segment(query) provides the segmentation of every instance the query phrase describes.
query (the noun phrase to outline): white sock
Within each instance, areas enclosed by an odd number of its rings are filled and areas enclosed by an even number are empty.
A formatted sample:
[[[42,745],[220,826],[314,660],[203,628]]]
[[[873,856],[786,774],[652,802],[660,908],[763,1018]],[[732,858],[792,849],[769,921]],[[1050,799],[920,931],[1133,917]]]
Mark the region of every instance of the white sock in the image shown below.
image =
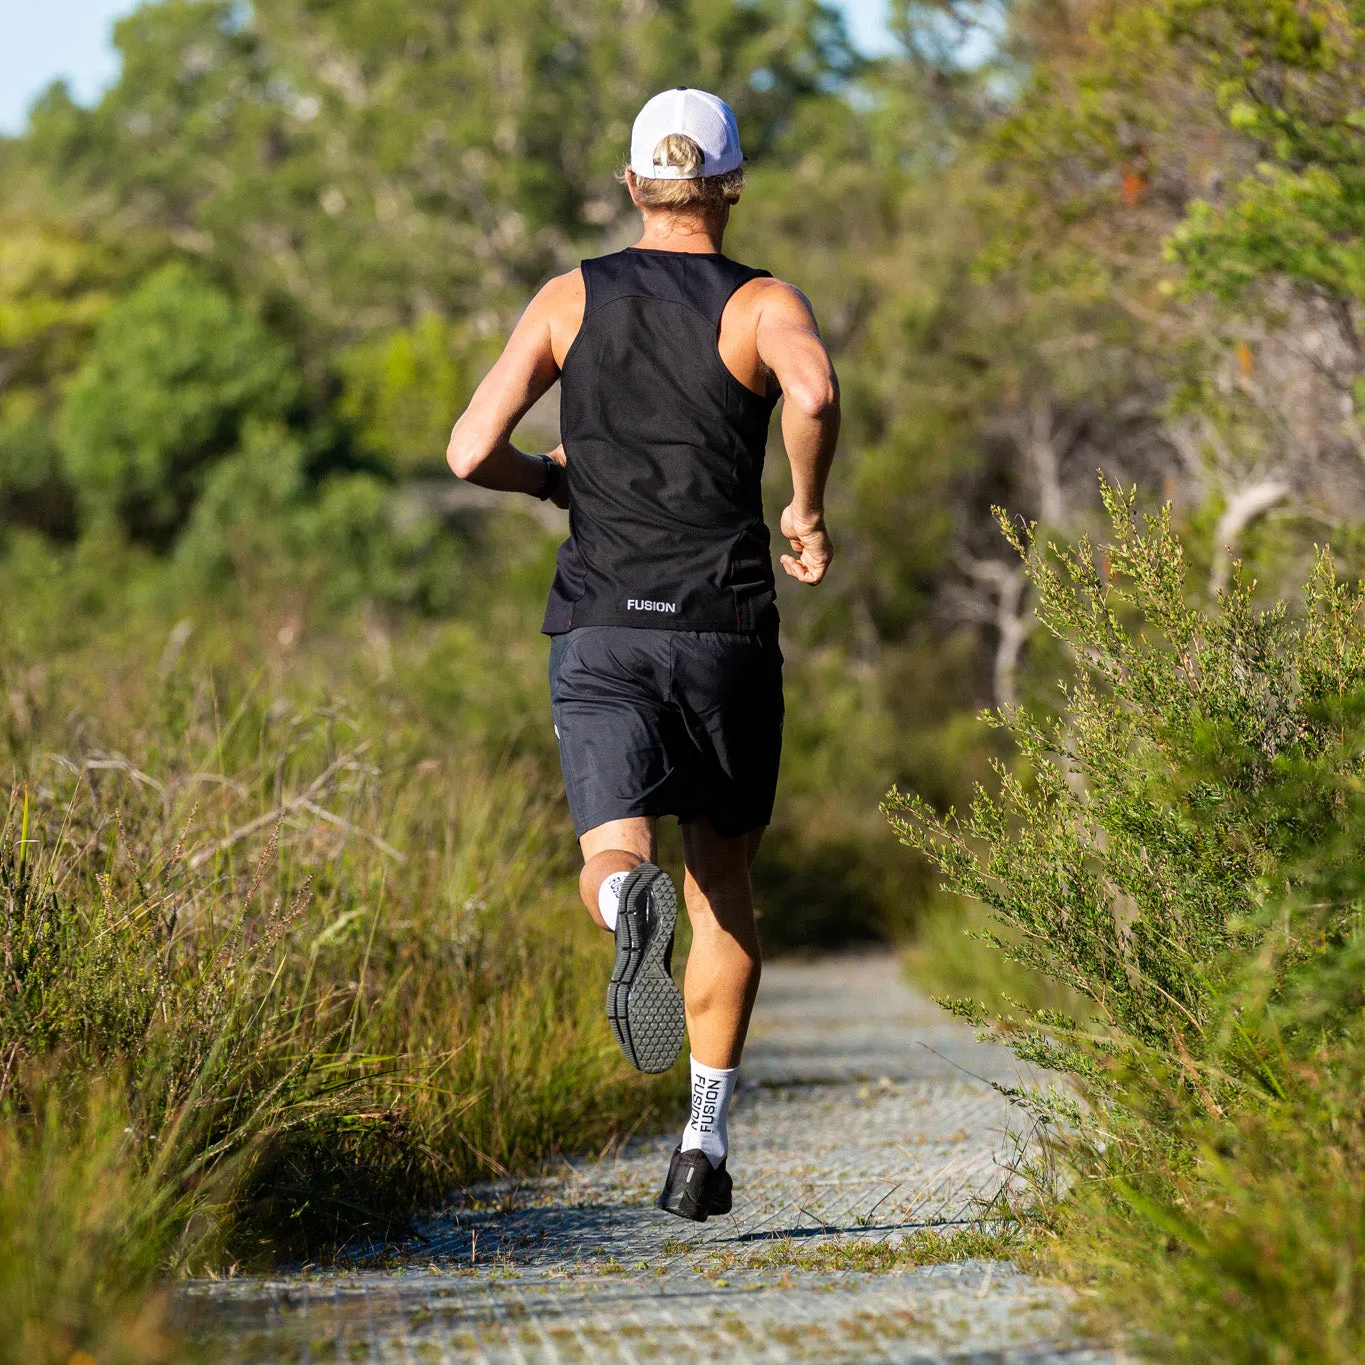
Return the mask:
[[[619,899],[621,887],[629,873],[624,871],[610,874],[602,883],[599,889],[598,904],[599,912],[608,930],[615,930],[619,912]]]
[[[682,1151],[701,1149],[715,1167],[726,1156],[728,1149],[727,1117],[729,1104],[735,1088],[738,1068],[720,1069],[704,1066],[693,1057],[690,1061],[691,1073],[691,1114],[680,1144]]]

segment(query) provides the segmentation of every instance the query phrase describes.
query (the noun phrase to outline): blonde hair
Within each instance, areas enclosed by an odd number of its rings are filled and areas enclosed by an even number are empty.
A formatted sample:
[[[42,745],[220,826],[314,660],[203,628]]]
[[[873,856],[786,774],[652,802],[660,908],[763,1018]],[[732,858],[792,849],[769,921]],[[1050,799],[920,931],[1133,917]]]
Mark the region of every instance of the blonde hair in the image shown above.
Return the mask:
[[[637,202],[644,209],[710,211],[739,201],[744,185],[743,167],[718,175],[685,179],[646,178],[635,175],[628,167],[617,173],[618,182],[633,184]],[[691,138],[681,134],[669,134],[659,141],[653,152],[653,162],[693,174],[704,164],[704,155],[698,144]]]

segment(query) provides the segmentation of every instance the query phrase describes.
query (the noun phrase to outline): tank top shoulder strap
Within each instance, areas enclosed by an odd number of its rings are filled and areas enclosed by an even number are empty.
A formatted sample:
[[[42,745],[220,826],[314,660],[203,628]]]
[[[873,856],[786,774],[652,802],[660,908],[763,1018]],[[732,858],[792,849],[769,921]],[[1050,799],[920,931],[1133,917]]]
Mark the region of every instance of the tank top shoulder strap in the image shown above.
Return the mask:
[[[584,260],[581,265],[585,286],[585,319],[610,303],[626,298],[654,299],[681,304],[702,315],[710,325],[718,328],[724,308],[735,291],[754,278],[771,278],[768,271],[745,266],[722,255],[709,255],[630,248],[610,255]]]

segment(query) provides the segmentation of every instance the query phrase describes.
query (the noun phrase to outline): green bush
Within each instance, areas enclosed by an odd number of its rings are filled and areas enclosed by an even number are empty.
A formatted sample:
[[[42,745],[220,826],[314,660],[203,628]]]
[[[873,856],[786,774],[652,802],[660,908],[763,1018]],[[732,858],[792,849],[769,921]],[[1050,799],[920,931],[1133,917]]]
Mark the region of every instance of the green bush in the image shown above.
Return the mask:
[[[202,589],[212,591],[234,583],[248,594],[288,587],[298,600],[312,604],[327,615],[339,614],[359,603],[393,603],[422,606],[441,597],[444,579],[452,576],[460,546],[430,514],[399,520],[390,487],[372,473],[336,470],[319,479],[310,478],[303,443],[280,423],[263,424],[252,421],[244,425],[240,448],[220,460],[208,475],[175,549],[175,557]]]
[[[297,383],[287,351],[231,297],[177,264],[159,270],[109,309],[66,396],[58,425],[65,467],[88,519],[117,524],[164,547],[183,523],[213,464],[236,448],[243,422],[282,416],[297,398]]]
[[[946,1002],[961,1015],[1000,1030],[1023,1059],[1071,1073],[1081,1084],[1084,1106],[1063,1091],[1021,1100],[1047,1121],[1066,1120],[1058,1140],[1075,1188],[1053,1216],[1075,1268],[1107,1277],[1118,1302],[1154,1305],[1137,1329],[1145,1352],[1172,1359],[1261,1360],[1356,1359],[1365,1345],[1365,1262],[1357,1234],[1362,1179],[1359,1083],[1364,1058],[1358,1024],[1365,988],[1360,839],[1365,830],[1365,587],[1341,583],[1328,550],[1320,553],[1297,618],[1281,602],[1263,606],[1239,573],[1211,611],[1192,603],[1169,510],[1138,525],[1132,496],[1104,487],[1113,533],[1107,545],[1026,546],[1005,521],[1036,590],[1039,621],[1065,645],[1074,665],[1059,718],[1045,723],[1018,709],[994,717],[1018,745],[1018,764],[998,767],[999,795],[979,789],[967,814],[940,816],[922,799],[893,792],[886,807],[902,840],[934,863],[950,891],[979,901],[1000,928],[983,934],[1004,960],[1085,998],[1089,1018],[1015,1000],[1004,1014],[969,999]]]
[[[1004,957],[1088,998],[1100,1027],[1084,1037],[1059,1020],[1018,1045],[1041,1061],[1094,1077],[1097,1052],[1201,1074],[1205,1058],[1219,1058],[1202,1081],[1214,1091],[1262,1088],[1254,1050],[1230,1073],[1222,1003],[1241,986],[1249,958],[1264,948],[1279,996],[1293,990],[1298,970],[1318,970],[1300,952],[1299,927],[1267,913],[1286,904],[1307,859],[1319,877],[1358,812],[1355,779],[1361,760],[1357,721],[1365,691],[1365,624],[1360,620],[1361,592],[1338,583],[1330,554],[1324,551],[1306,591],[1303,621],[1291,622],[1284,604],[1257,607],[1254,584],[1237,579],[1212,613],[1191,603],[1168,509],[1141,533],[1133,521],[1133,496],[1104,488],[1115,538],[1101,550],[1084,538],[1076,550],[1028,549],[1003,525],[1027,559],[1041,624],[1065,643],[1076,665],[1060,719],[1044,722],[1017,708],[994,718],[1018,745],[1018,767],[997,766],[1000,795],[979,788],[967,816],[940,818],[923,799],[893,793],[887,807],[903,841],[931,859],[954,891],[980,901],[1018,937],[994,940]],[[1315,913],[1312,930],[1342,942],[1353,932],[1355,909],[1349,901]],[[1346,864],[1333,862],[1333,876],[1347,877]]]
[[[353,346],[338,359],[347,385],[338,406],[341,416],[352,424],[361,445],[382,457],[396,472],[444,476],[444,453],[453,417],[465,408],[477,382],[478,361],[489,363],[494,358],[488,341],[477,347],[464,326],[454,326],[431,314],[407,328],[388,332]]]

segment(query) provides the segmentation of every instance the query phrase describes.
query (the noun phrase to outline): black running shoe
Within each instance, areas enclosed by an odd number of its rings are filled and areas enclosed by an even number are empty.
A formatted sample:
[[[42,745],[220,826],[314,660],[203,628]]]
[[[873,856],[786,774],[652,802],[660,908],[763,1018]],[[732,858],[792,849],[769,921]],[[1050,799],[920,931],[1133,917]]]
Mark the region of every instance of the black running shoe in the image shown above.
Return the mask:
[[[726,1169],[726,1161],[724,1157],[715,1167],[703,1151],[695,1149],[684,1152],[678,1147],[673,1153],[663,1190],[655,1201],[657,1208],[691,1221],[704,1222],[711,1214],[728,1214],[732,1207],[732,1180]]]
[[[622,884],[615,935],[616,957],[606,996],[607,1017],[615,1037],[629,1063],[642,1072],[657,1073],[669,1070],[681,1048],[685,1025],[683,998],[671,975],[671,957],[676,916],[676,891],[667,873],[647,861],[630,872]]]

